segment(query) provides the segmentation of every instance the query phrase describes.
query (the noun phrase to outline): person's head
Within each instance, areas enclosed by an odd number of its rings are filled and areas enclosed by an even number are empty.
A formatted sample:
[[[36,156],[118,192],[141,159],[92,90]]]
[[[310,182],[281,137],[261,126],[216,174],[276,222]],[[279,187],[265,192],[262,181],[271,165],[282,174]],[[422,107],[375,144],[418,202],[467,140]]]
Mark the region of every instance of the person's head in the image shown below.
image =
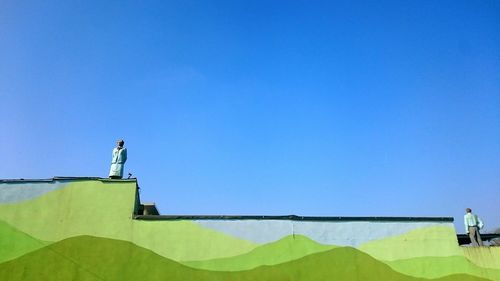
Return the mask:
[[[119,147],[123,147],[124,145],[124,141],[121,139],[117,141],[118,148]]]
[[[465,209],[466,213],[470,213],[473,211],[469,208],[467,208]]]

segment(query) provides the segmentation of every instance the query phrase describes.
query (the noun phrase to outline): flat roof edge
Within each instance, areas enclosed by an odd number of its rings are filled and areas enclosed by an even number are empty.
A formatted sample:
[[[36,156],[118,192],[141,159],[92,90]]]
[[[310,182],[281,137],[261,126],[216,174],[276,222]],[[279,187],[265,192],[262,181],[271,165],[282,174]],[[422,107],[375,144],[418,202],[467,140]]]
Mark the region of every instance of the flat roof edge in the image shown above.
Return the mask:
[[[174,220],[281,220],[304,221],[362,221],[385,222],[452,222],[454,221],[453,217],[355,217],[333,216],[304,216],[290,215],[278,216],[256,215],[237,216],[235,215],[136,215],[133,219],[142,220],[161,220],[165,221]]]
[[[18,179],[0,179],[0,183],[13,183],[34,182],[45,182],[64,181],[68,181],[75,180],[73,181],[82,180],[95,180],[107,182],[137,182],[137,178],[123,179],[115,179],[96,177],[68,177],[56,176],[56,177],[45,179],[26,179],[22,178]]]

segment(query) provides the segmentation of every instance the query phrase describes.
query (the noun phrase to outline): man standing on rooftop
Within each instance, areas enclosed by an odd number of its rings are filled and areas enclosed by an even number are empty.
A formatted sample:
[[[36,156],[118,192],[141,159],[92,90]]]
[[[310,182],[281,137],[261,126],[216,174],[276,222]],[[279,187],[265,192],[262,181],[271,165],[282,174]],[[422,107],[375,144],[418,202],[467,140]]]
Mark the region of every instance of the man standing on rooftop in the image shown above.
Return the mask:
[[[483,243],[480,235],[479,230],[483,228],[484,225],[483,222],[477,215],[473,214],[471,209],[470,208],[466,208],[466,214],[464,215],[464,219],[465,229],[470,238],[473,247],[474,246],[483,246]]]
[[[114,179],[121,179],[123,176],[124,165],[127,159],[127,149],[123,147],[125,142],[121,139],[117,141],[117,147],[113,149],[112,156],[112,161],[110,170],[109,174],[109,178]]]

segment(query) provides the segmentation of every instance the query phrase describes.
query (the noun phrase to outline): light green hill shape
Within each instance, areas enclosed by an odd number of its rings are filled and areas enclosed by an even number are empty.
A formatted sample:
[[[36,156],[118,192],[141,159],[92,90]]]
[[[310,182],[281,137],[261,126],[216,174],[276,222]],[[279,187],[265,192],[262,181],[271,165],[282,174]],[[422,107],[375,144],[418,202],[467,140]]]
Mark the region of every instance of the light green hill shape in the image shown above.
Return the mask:
[[[0,205],[0,218],[21,231],[41,240],[50,241],[58,241],[70,237],[87,234],[92,235],[127,240],[131,238],[132,225],[127,221],[131,221],[135,198],[135,183],[117,184],[112,182],[106,183],[98,181],[77,181],[69,184],[61,189],[46,193],[39,197],[26,201]]]
[[[495,269],[500,270],[500,247],[461,247],[463,254],[467,259],[480,267]]]
[[[22,232],[17,230],[6,223],[0,220],[0,263],[9,260],[13,259],[25,254],[36,250],[46,246],[50,242],[45,242],[34,238]]]
[[[372,241],[360,245],[358,249],[380,260],[391,261],[420,257],[437,256],[435,257],[450,256],[459,256],[463,255],[458,244],[454,228],[450,226],[433,226],[431,227],[419,228],[400,235]]]
[[[324,245],[318,243],[302,235],[289,235],[277,241],[267,244],[258,247],[248,253],[239,256],[226,258],[203,261],[194,261],[184,262],[182,263],[194,268],[204,269],[218,271],[238,271],[251,269],[263,265],[274,265],[290,261],[301,258],[307,255],[329,250],[336,248],[336,246]]]
[[[190,221],[138,221],[132,219],[135,200],[135,182],[120,182],[82,181],[68,184],[65,188],[47,193],[32,200],[17,203],[0,205],[0,218],[17,229],[40,240],[56,242],[71,237],[83,235],[89,235],[133,242],[142,247],[152,250],[161,255],[176,260],[200,260],[220,258],[244,254],[255,248],[257,244],[206,228]]]
[[[402,260],[386,262],[391,268],[401,273],[412,276],[426,278],[437,278],[452,274],[467,274],[499,281],[500,279],[500,270],[484,268],[478,266],[468,260],[463,256],[453,256],[449,257],[422,257]]]
[[[332,280],[355,281],[389,280],[394,281],[416,281],[422,279],[404,275],[394,271],[388,266],[353,248],[347,247],[337,248],[323,252],[306,256],[300,259],[285,263],[272,266],[262,266],[248,271],[226,272],[221,272],[192,269],[128,242],[110,239],[85,236],[81,236],[64,240],[0,265],[0,275],[4,280],[15,281],[38,281],[42,280],[61,281],[71,280],[76,281],[94,281],[98,280],[117,281],[133,281],[137,280],[160,281],[168,280],[173,281],[218,281],[222,280],[241,281],[271,281],[284,280],[291,281]],[[448,276],[433,280],[440,281],[483,281],[487,280],[472,276],[463,274]]]
[[[203,227],[191,221],[133,221],[133,237],[132,242],[144,248],[149,249],[163,256],[177,261],[190,260],[206,260],[240,255],[249,252],[259,245],[257,244],[222,233],[215,230]]]

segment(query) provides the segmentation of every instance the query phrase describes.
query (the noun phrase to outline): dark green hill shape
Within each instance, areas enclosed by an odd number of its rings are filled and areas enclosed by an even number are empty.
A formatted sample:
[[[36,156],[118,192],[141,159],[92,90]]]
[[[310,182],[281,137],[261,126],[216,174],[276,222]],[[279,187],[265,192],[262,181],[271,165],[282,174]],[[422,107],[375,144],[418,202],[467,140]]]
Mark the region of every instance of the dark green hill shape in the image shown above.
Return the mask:
[[[87,236],[81,236],[61,241],[11,261],[0,264],[0,279],[11,281],[92,281],[96,280],[117,281],[133,281],[137,280],[158,281],[284,281],[303,281],[340,280],[344,281],[395,280],[407,281],[424,280],[403,275],[392,270],[386,265],[353,248],[339,248],[317,254],[310,255],[298,260],[273,266],[263,266],[249,271],[231,272],[220,272],[192,269],[128,242]],[[479,281],[483,279],[465,275],[455,275],[435,280],[450,281]]]
[[[45,242],[32,237],[18,230],[6,223],[0,220],[0,263],[20,256],[44,247],[49,244],[49,242]]]
[[[316,242],[307,237],[300,235],[289,235],[277,241],[267,244],[258,247],[248,253],[239,256],[203,261],[196,261],[184,262],[182,263],[194,268],[218,271],[239,271],[251,269],[263,265],[274,265],[291,261],[312,254],[330,250],[337,246],[323,245]]]

